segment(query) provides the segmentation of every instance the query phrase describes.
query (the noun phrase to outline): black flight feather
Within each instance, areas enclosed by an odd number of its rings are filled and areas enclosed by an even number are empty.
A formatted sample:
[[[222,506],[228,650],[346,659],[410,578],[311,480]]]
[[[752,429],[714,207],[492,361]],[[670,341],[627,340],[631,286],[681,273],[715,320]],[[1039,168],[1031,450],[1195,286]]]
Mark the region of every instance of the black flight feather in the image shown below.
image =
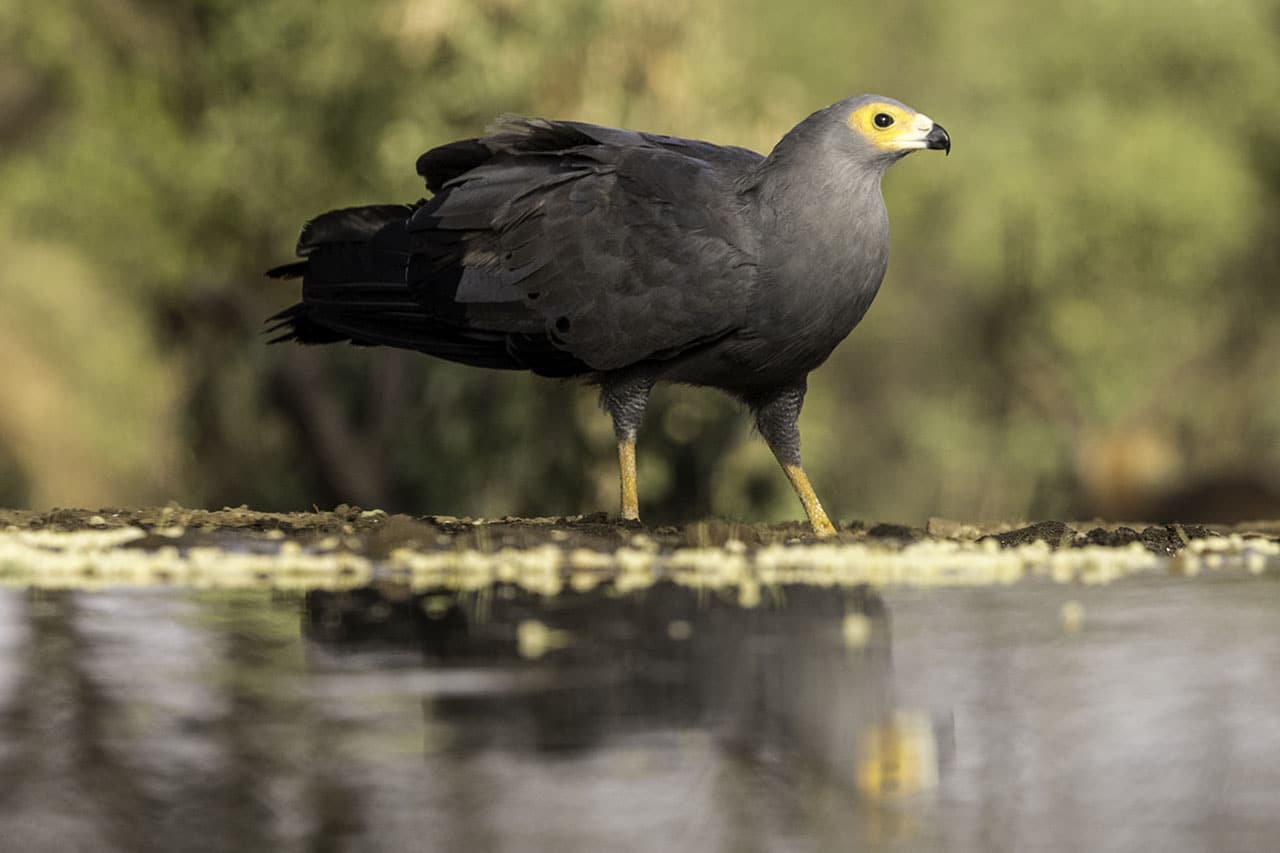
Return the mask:
[[[272,269],[273,277],[303,277],[303,301],[272,318],[274,339],[407,347],[458,362],[561,376],[598,373],[648,361],[667,362],[725,336],[741,323],[750,281],[752,235],[738,213],[735,182],[761,162],[758,154],[695,142],[575,123],[506,117],[489,136],[447,144],[422,154],[416,166],[434,197],[411,205],[380,205],[334,210],[306,224],[297,245],[302,261]]]

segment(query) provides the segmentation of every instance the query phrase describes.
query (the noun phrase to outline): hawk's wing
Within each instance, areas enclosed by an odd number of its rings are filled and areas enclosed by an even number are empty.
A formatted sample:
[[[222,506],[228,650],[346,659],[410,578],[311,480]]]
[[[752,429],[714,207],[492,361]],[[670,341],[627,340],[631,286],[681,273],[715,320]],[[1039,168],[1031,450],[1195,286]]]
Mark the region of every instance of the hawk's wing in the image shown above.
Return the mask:
[[[754,278],[755,232],[750,213],[742,208],[735,184],[761,160],[752,151],[576,123],[509,118],[493,135],[434,148],[419,159],[418,168],[435,197],[408,208],[359,208],[327,214],[308,226],[299,249],[308,261],[286,271],[304,274],[304,301],[293,310],[314,307],[306,319],[355,342],[409,347],[475,365],[525,368],[554,375],[611,370],[654,359],[667,359],[738,329]],[[381,224],[362,210],[386,213]],[[289,316],[295,337],[301,321]]]

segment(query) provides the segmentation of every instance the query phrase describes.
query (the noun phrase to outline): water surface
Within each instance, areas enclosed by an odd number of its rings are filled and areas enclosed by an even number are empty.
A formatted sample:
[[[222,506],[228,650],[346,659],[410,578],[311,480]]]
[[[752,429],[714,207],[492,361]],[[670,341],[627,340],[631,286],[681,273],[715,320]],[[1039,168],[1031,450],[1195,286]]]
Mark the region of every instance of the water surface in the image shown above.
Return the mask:
[[[471,593],[411,592],[392,584],[343,592],[198,591],[172,588],[0,592],[0,850],[482,850],[486,851],[1097,850],[1274,850],[1280,834],[1280,586],[1275,575],[1228,571],[1191,578],[1151,573],[1096,587],[1029,579],[1012,585],[939,589],[782,587],[746,601],[735,592],[690,589],[666,582],[626,595],[602,588],[544,597],[502,586]]]

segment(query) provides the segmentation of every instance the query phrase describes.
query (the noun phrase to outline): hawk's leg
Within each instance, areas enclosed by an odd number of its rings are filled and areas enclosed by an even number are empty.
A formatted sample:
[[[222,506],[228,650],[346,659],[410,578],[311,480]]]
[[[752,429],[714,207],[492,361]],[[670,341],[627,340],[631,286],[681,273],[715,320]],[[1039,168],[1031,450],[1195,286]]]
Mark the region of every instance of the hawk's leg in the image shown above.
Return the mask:
[[[815,534],[821,537],[834,535],[836,530],[823,509],[801,465],[798,420],[806,390],[806,383],[802,383],[771,395],[746,400],[754,411],[757,427],[789,479],[803,506]]]
[[[621,517],[626,520],[639,520],[639,511],[637,487],[635,446],[638,429],[643,418],[648,398],[654,384],[653,377],[630,375],[623,377],[608,377],[601,385],[600,404],[611,416],[617,441],[620,476],[621,506]]]

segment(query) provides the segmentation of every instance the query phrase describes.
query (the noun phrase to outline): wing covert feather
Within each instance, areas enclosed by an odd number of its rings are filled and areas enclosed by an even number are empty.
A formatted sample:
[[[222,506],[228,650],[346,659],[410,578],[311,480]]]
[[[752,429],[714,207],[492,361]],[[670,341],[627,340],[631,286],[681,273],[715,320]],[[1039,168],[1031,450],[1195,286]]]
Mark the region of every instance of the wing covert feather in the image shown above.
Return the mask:
[[[746,151],[586,125],[532,120],[507,127],[458,153],[425,154],[418,166],[439,194],[415,211],[408,224],[414,253],[409,270],[409,286],[417,299],[433,306],[447,299],[473,329],[496,333],[545,334],[553,345],[599,371],[613,370],[650,359],[666,358],[728,334],[742,324],[740,316],[754,282],[755,231],[735,192],[735,180],[760,157]],[[458,164],[477,152],[476,144],[490,148],[490,157],[466,170]],[[429,174],[433,161],[448,165],[448,176]]]

